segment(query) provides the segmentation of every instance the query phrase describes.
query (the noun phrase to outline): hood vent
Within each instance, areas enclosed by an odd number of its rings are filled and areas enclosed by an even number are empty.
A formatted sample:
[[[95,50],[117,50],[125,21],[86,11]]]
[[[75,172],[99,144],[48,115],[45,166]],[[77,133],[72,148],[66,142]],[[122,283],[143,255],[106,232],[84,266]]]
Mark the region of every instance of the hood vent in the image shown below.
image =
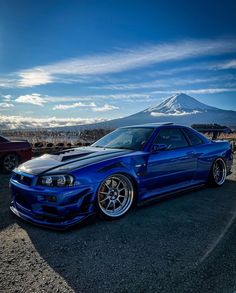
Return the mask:
[[[61,160],[62,162],[67,161],[78,158],[86,156],[91,154],[94,152],[87,152],[85,153],[80,153],[68,155],[63,156]]]

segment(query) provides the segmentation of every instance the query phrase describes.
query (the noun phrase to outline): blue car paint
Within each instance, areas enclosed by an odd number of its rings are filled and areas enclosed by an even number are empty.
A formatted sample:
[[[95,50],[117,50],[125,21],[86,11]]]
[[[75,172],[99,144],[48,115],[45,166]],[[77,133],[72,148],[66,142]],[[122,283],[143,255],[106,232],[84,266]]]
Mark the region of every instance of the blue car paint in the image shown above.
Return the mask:
[[[216,158],[221,157],[225,160],[227,167],[227,171],[230,172],[233,158],[231,149],[229,143],[224,141],[216,142],[209,140],[196,131],[191,129],[194,133],[202,139],[203,144],[195,146],[191,146],[172,150],[168,150],[152,153],[151,148],[154,139],[160,130],[167,127],[184,129],[184,127],[176,125],[158,125],[144,126],[141,127],[153,127],[154,130],[149,140],[142,151],[138,151],[113,149],[98,149],[91,147],[79,148],[78,156],[69,160],[59,160],[59,156],[45,156],[26,162],[14,171],[10,183],[12,194],[11,210],[18,216],[33,223],[57,229],[65,229],[83,220],[96,212],[96,197],[98,189],[102,181],[112,174],[119,173],[126,174],[132,180],[135,187],[138,204],[167,193],[180,190],[207,183],[212,164]],[[61,174],[72,174],[76,179],[76,185],[71,187],[47,187],[37,185],[38,177],[43,174]],[[27,184],[20,181],[21,175],[29,180]],[[52,197],[55,201],[51,201]]]

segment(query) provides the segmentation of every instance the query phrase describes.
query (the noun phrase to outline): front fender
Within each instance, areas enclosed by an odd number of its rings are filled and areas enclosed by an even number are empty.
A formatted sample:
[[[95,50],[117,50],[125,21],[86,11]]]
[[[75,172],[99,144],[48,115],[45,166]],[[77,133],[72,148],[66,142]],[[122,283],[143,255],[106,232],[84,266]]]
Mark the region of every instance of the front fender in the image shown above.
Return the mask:
[[[137,171],[130,160],[125,160],[127,161],[114,161],[107,163],[108,162],[101,163],[91,166],[86,167],[82,169],[71,172],[70,173],[75,176],[78,181],[82,184],[87,186],[91,186],[93,190],[94,191],[92,196],[91,201],[94,201],[99,187],[100,185],[105,179],[113,174],[117,174],[117,173],[125,175],[130,178],[133,182],[135,186],[136,189],[139,184],[140,180],[138,174],[137,176]]]

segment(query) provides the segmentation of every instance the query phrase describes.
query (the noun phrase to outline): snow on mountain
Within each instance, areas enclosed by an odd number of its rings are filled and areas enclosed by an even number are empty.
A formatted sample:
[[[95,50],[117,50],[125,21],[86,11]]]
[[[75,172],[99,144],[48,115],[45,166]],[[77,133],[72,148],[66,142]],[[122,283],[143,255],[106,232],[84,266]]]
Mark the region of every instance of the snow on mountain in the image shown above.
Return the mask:
[[[220,110],[216,108],[206,105],[187,95],[182,93],[173,96],[167,99],[157,106],[151,107],[143,111],[149,112],[152,116],[157,116],[174,115],[172,116],[187,115],[194,114],[208,111],[209,110]]]

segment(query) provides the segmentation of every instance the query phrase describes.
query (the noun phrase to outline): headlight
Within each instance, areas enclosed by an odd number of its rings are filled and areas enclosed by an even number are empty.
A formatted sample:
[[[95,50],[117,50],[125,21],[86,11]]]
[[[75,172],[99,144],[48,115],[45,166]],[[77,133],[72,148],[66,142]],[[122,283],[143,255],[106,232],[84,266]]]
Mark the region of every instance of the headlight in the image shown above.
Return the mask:
[[[74,177],[71,175],[67,175],[67,174],[65,175],[57,175],[43,176],[39,177],[37,184],[38,185],[54,187],[60,187],[73,186],[74,184]]]

